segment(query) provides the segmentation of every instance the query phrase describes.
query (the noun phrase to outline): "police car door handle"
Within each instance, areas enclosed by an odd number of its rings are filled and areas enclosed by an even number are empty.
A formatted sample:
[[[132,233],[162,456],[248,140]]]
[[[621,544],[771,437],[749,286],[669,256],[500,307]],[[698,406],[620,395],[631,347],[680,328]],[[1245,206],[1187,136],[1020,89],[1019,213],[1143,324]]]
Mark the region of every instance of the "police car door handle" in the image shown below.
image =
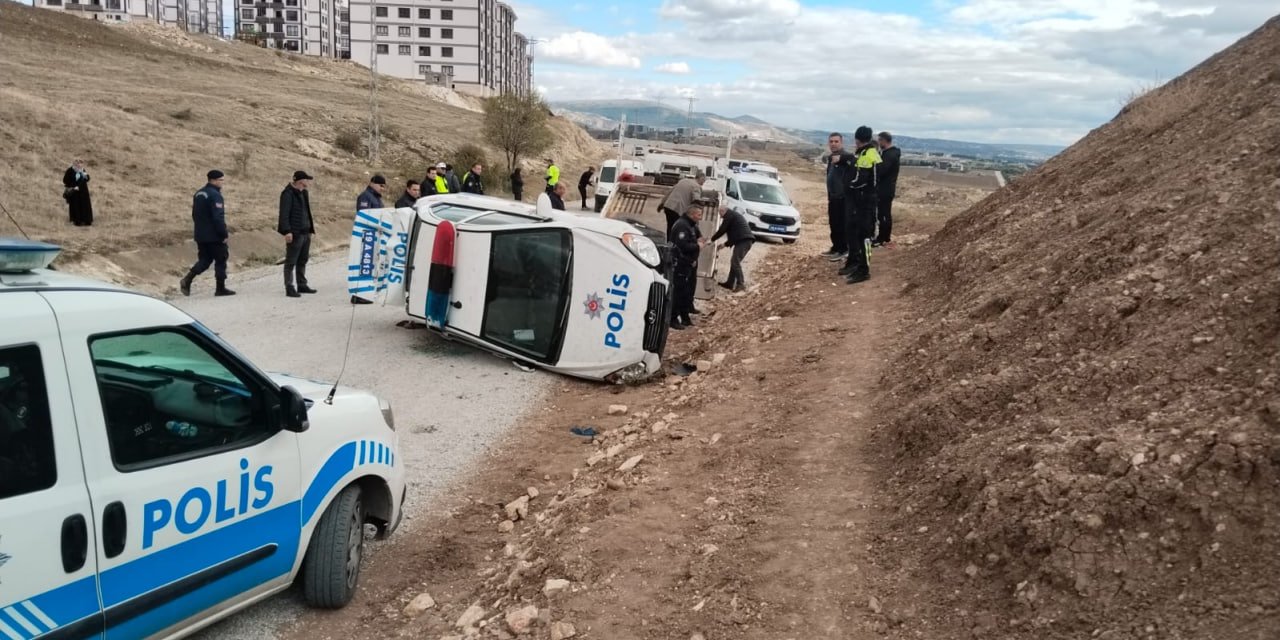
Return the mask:
[[[88,552],[88,533],[86,521],[82,514],[76,514],[66,518],[62,523],[61,536],[61,552],[63,569],[67,573],[75,573],[84,567]]]
[[[450,304],[456,309],[461,309],[463,305],[460,301],[454,301]]]
[[[103,511],[102,526],[102,533],[104,553],[107,558],[113,558],[121,554],[126,546],[127,528],[126,512],[121,502],[116,501],[107,505]]]

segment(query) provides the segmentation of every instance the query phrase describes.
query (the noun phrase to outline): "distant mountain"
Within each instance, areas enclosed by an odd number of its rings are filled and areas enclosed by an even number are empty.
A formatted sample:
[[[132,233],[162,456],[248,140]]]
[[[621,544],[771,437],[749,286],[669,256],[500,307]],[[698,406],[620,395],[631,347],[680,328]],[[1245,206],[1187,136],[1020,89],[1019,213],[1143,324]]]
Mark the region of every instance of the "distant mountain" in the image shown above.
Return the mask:
[[[709,130],[718,135],[744,135],[755,139],[794,143],[808,143],[825,146],[829,132],[825,130],[812,130],[778,127],[751,115],[729,117],[707,112],[694,112],[691,119],[688,112],[658,102],[639,100],[554,101],[550,106],[559,115],[590,129],[603,130],[615,129],[624,115],[628,123],[660,128],[692,127]],[[1041,162],[1061,151],[1063,147],[1047,145],[1009,144],[990,144],[895,135],[895,144],[907,151],[1016,162]]]

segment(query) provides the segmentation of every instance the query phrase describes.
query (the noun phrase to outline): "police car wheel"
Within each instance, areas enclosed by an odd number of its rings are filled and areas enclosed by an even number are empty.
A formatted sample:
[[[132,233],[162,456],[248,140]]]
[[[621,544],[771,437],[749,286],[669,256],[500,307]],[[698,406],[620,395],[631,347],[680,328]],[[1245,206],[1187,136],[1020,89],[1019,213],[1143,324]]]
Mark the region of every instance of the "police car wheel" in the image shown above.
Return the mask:
[[[783,243],[786,244],[792,244],[796,243],[796,239],[792,238],[787,238],[789,239],[783,239]]]
[[[309,605],[322,608],[341,608],[353,598],[358,580],[364,540],[363,513],[360,486],[352,485],[344,489],[332,502],[322,516],[314,533],[304,561],[303,576],[304,597]]]

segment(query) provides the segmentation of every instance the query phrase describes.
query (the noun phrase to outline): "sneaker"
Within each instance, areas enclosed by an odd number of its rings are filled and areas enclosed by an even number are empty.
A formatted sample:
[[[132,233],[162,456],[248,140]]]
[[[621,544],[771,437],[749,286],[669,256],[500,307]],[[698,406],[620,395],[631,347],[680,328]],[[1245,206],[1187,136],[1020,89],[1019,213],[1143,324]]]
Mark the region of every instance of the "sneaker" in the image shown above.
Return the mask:
[[[286,297],[296,298],[301,297],[301,293],[297,289],[291,288],[286,288]]]
[[[300,294],[314,294],[318,291],[306,285],[300,285],[297,289]]]
[[[820,257],[826,258],[830,258],[834,256],[839,255],[839,252],[833,249],[819,254]]]
[[[848,252],[842,252],[834,254],[828,258],[829,261],[834,262],[838,262],[844,260],[846,260],[848,256]]]
[[[849,275],[845,282],[848,284],[855,284],[867,281],[870,279],[870,274],[863,272],[860,272]]]

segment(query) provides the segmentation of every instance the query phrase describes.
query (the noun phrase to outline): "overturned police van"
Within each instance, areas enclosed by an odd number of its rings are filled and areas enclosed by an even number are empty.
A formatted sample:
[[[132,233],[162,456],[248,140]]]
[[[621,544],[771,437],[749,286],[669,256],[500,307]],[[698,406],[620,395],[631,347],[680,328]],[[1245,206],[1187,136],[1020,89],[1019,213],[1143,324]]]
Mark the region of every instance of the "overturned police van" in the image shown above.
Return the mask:
[[[420,198],[413,208],[363,210],[356,213],[350,244],[347,281],[353,303],[405,304],[406,313],[446,336],[531,366],[576,377],[613,382],[641,379],[658,371],[667,336],[670,307],[669,284],[659,246],[641,229],[621,221],[575,215],[503,199],[469,194],[449,194]]]

